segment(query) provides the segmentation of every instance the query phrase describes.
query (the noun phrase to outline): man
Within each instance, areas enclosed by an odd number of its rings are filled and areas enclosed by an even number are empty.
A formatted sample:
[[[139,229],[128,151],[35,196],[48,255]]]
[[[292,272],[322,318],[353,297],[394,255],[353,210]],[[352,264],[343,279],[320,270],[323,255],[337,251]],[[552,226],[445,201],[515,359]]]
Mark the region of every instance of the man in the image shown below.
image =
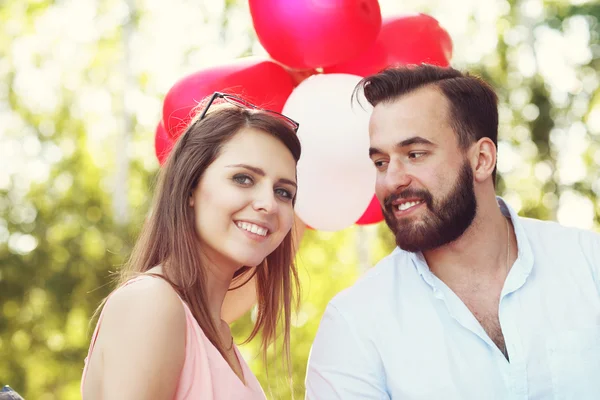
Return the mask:
[[[561,226],[557,223],[520,218],[500,197],[495,196],[495,174],[498,124],[497,97],[489,85],[479,79],[452,69],[424,65],[410,68],[391,68],[361,81],[366,99],[374,106],[369,127],[371,158],[377,170],[376,193],[398,247],[351,287],[337,295],[327,307],[311,351],[306,380],[307,400],[429,399],[600,399],[600,234]]]

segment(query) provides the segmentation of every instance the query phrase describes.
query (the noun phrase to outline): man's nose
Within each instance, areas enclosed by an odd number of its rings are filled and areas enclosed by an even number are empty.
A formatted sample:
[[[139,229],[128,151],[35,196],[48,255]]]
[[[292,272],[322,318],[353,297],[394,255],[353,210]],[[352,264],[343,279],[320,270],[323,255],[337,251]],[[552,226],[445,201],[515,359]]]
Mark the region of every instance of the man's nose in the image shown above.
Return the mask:
[[[409,186],[411,182],[411,177],[407,172],[405,166],[400,162],[390,162],[384,178],[384,184],[388,192],[391,193],[397,192],[399,190],[405,188]]]

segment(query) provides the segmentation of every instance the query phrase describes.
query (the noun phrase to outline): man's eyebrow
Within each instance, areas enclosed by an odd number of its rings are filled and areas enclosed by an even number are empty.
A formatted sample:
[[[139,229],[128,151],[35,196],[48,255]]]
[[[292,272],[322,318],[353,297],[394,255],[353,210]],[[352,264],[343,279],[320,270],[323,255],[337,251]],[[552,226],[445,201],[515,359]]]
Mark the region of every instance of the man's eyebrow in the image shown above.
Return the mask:
[[[402,148],[407,147],[414,144],[421,144],[429,146],[436,146],[436,144],[425,138],[418,136],[415,136],[408,138],[399,142],[394,146],[397,148]],[[369,147],[369,156],[371,157],[375,154],[383,154],[383,151],[375,147]]]
[[[369,150],[369,157],[373,156],[375,154],[382,154],[383,152],[379,149],[374,147],[370,147]]]
[[[409,138],[408,138],[396,144],[396,147],[399,148],[406,147],[415,144],[421,144],[431,146],[436,146],[434,143],[427,139],[419,136],[414,136]]]

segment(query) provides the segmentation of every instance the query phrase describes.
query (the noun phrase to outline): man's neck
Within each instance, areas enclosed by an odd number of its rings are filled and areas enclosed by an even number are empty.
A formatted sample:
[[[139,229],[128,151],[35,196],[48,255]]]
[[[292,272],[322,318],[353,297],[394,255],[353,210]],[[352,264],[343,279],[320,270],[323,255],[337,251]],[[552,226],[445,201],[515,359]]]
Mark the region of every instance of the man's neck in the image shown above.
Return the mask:
[[[430,269],[438,278],[450,286],[466,283],[470,281],[484,279],[500,279],[504,281],[508,273],[508,269],[516,257],[516,240],[513,235],[512,226],[502,214],[495,200],[493,204],[478,204],[478,212],[472,224],[457,240],[438,248],[423,253]],[[507,259],[507,251],[512,247],[508,262]]]

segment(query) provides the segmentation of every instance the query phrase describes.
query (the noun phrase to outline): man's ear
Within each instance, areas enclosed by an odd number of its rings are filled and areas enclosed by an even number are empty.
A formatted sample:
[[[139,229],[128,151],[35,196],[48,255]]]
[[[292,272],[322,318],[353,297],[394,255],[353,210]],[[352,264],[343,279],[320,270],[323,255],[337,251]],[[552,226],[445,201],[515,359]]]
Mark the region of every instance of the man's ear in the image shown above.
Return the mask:
[[[496,146],[490,138],[484,137],[473,145],[469,152],[470,154],[469,158],[472,166],[474,179],[478,182],[482,182],[491,177],[495,168],[496,168],[497,154]]]

